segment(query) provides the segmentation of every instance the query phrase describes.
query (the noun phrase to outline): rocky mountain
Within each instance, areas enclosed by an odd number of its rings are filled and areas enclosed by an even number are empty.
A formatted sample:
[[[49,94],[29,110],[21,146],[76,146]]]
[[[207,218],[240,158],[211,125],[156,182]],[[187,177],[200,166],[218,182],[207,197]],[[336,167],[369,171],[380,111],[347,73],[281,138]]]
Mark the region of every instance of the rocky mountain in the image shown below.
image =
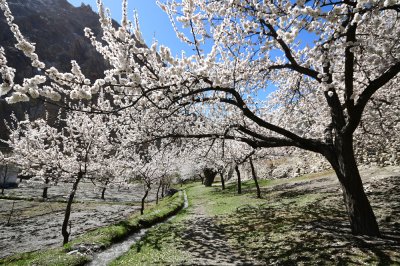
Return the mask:
[[[91,45],[89,41],[84,35],[84,28],[89,27],[98,35],[101,31],[98,15],[88,6],[83,4],[79,7],[75,7],[65,0],[7,0],[10,8],[21,31],[29,41],[36,43],[36,50],[42,61],[45,61],[47,67],[54,66],[63,71],[70,71],[70,60],[75,60],[80,64],[85,75],[90,79],[94,79],[102,75],[103,71],[106,67],[106,64],[102,58]],[[4,47],[6,51],[6,55],[9,65],[17,69],[17,82],[21,82],[24,77],[30,77],[37,74],[37,70],[29,66],[29,62],[25,56],[14,47],[15,40],[5,21],[4,15],[0,12],[0,46]],[[28,103],[8,105],[2,96],[0,99],[0,138],[6,138],[7,134],[4,119],[8,120],[12,112],[16,113],[18,118],[23,117],[26,111],[31,118],[43,116],[45,110],[49,110],[50,114],[57,111],[54,106],[46,105],[38,101],[32,101]]]

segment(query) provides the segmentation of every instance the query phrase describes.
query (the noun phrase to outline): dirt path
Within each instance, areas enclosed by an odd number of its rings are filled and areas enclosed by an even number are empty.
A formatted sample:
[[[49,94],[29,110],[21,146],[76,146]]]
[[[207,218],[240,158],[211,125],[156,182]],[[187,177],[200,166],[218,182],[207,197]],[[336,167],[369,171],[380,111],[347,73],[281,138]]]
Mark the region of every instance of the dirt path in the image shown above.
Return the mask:
[[[231,265],[310,264],[367,264],[388,265],[400,263],[400,204],[400,167],[388,167],[384,168],[362,168],[361,173],[366,191],[375,211],[384,239],[355,236],[351,235],[338,180],[332,173],[321,174],[302,179],[280,180],[262,188],[263,200],[256,200],[254,187],[243,189],[243,195],[237,195],[234,189],[221,192],[219,187],[205,188],[199,185],[188,189],[190,205],[180,219],[153,231],[148,239],[143,241],[143,249],[137,247],[137,262],[159,256],[151,263],[165,265]],[[168,253],[166,249],[177,250]]]
[[[213,217],[207,214],[205,207],[205,202],[199,200],[195,200],[193,205],[190,205],[186,219],[182,221],[184,230],[180,235],[182,244],[185,250],[191,253],[192,259],[191,263],[195,265],[262,265],[246,255],[240,253],[240,251],[229,245],[229,240],[223,227],[221,227]]]

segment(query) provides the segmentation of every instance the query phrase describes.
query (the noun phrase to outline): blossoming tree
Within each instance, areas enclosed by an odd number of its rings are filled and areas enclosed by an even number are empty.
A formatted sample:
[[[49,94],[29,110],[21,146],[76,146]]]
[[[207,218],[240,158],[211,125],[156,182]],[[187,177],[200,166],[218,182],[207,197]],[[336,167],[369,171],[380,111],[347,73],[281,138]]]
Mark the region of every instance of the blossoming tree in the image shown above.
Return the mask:
[[[72,99],[90,99],[101,90],[110,96],[114,111],[132,109],[143,112],[148,122],[141,126],[148,128],[137,139],[169,137],[234,139],[246,143],[254,148],[293,147],[321,154],[329,161],[341,184],[352,232],[372,236],[380,236],[376,219],[364,190],[354,152],[354,134],[375,95],[382,92],[397,91],[400,68],[399,4],[394,0],[296,1],[276,1],[246,0],[213,1],[195,0],[168,1],[159,5],[170,17],[178,37],[196,50],[194,55],[172,56],[169,49],[156,43],[147,48],[142,39],[138,23],[130,24],[126,18],[126,1],[123,1],[124,11],[121,27],[115,29],[103,6],[102,1],[98,0],[100,20],[103,30],[102,43],[88,29],[84,30],[95,47],[111,65],[104,78],[92,82],[82,74],[77,63],[73,61],[71,73],[62,73],[54,68],[47,68],[35,52],[35,47],[24,38],[14,23],[6,1],[0,0],[0,5],[17,40],[16,46],[30,58],[33,66],[42,70],[44,74],[26,78],[22,84],[14,84],[14,69],[7,66],[4,51],[0,50],[1,95],[6,95],[10,103],[39,97],[53,101]],[[181,23],[188,31],[178,31]],[[270,96],[264,101],[266,91]]]
[[[95,116],[77,112],[67,114],[65,119],[60,117],[61,128],[49,126],[46,121],[41,119],[34,121],[21,121],[13,128],[10,139],[8,143],[13,150],[13,161],[25,172],[45,179],[45,185],[47,185],[49,177],[56,182],[62,181],[72,183],[72,187],[68,195],[62,228],[63,242],[65,245],[69,240],[70,233],[68,230],[73,201],[80,182],[87,176],[97,171],[99,166],[107,155],[110,149],[109,134],[106,124],[103,120],[103,116]]]
[[[12,149],[12,155],[9,159],[22,170],[22,174],[39,178],[43,181],[43,187],[42,198],[48,198],[48,189],[52,182],[57,182],[60,176],[59,168],[57,165],[59,162],[59,149],[57,140],[58,136],[58,132],[56,128],[50,127],[44,119],[38,119],[35,121],[30,121],[26,116],[26,120],[18,122],[14,118],[14,125],[9,125],[9,129],[11,133],[9,141],[7,143]]]

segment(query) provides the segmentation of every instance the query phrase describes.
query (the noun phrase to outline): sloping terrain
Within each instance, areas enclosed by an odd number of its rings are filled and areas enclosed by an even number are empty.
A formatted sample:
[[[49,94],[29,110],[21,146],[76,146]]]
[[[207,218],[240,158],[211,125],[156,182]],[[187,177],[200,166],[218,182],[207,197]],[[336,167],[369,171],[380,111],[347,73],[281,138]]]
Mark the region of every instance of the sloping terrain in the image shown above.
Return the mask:
[[[372,265],[398,265],[400,261],[400,167],[388,167],[386,168],[365,168],[361,172],[384,238],[372,238],[351,235],[339,187],[335,176],[328,172],[299,177],[294,179],[262,180],[262,199],[255,198],[255,190],[251,181],[245,182],[243,195],[236,195],[233,182],[224,192],[217,186],[206,188],[199,184],[187,187],[190,207],[175,220],[152,230],[124,256],[115,261],[113,265],[267,265],[275,264],[280,265],[308,264],[329,265],[357,265],[361,264]]]
[[[36,51],[47,67],[53,66],[58,68],[61,71],[69,71],[71,68],[70,60],[76,60],[81,66],[83,72],[88,78],[93,79],[100,77],[107,66],[103,59],[91,45],[89,40],[84,35],[84,28],[88,27],[92,29],[94,33],[98,35],[102,31],[98,20],[98,16],[89,6],[83,5],[77,8],[73,6],[65,0],[8,0],[10,8],[21,31],[28,40],[36,44]],[[21,82],[24,77],[31,77],[39,73],[36,69],[31,67],[27,58],[14,47],[15,40],[5,21],[4,15],[0,12],[0,46],[4,47],[6,52],[6,56],[10,66],[17,69],[16,78],[16,82]],[[21,103],[10,105],[6,103],[3,95],[0,99],[0,138],[5,139],[7,136],[7,131],[4,124],[4,119],[9,120],[11,113],[14,112],[20,120],[26,111],[31,117],[39,117],[44,115],[45,108],[52,114],[56,114],[57,110],[55,106],[47,105],[38,101],[31,101],[27,103]]]

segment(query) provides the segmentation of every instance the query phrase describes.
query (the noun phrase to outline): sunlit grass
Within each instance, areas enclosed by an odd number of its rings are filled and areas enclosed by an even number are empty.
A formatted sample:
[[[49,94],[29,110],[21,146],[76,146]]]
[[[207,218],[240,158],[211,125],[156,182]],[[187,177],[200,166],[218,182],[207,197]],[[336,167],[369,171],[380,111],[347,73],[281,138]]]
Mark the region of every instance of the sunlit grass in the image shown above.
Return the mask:
[[[190,253],[185,251],[183,246],[180,245],[180,233],[185,229],[175,224],[178,221],[174,221],[174,226],[169,223],[163,224],[154,229],[149,230],[145,237],[137,243],[125,254],[109,265],[113,266],[120,265],[176,265],[191,262],[191,257]]]
[[[317,189],[309,191],[304,185],[332,174],[331,170],[326,172],[302,176],[291,179],[269,180],[260,180],[263,199],[256,199],[254,182],[250,180],[242,183],[243,194],[237,195],[235,182],[227,184],[226,190],[222,191],[219,183],[207,188],[199,183],[185,185],[191,206],[174,220],[151,230],[147,236],[130,250],[127,254],[115,261],[113,265],[189,265],[196,264],[201,256],[208,253],[195,252],[200,249],[207,250],[207,245],[213,245],[213,239],[204,238],[203,242],[199,241],[194,225],[200,217],[206,217],[206,221],[214,224],[213,228],[205,227],[201,228],[207,237],[207,230],[219,230],[229,250],[234,250],[235,254],[226,254],[227,258],[233,255],[263,265],[279,264],[286,265],[301,264],[316,265],[400,265],[400,252],[398,246],[390,244],[379,244],[381,240],[371,240],[351,235],[341,193],[335,189],[327,191]]]

